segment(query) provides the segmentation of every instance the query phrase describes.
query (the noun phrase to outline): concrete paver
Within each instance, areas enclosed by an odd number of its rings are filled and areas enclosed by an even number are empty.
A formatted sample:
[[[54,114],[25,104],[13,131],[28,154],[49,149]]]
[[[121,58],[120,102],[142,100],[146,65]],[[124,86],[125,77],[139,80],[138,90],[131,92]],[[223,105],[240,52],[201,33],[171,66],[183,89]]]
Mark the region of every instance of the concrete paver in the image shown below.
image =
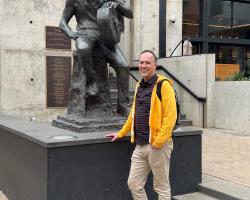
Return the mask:
[[[245,186],[250,188],[250,133],[236,132],[227,130],[213,129],[203,129],[202,144],[202,172],[209,175],[232,182],[241,185]]]

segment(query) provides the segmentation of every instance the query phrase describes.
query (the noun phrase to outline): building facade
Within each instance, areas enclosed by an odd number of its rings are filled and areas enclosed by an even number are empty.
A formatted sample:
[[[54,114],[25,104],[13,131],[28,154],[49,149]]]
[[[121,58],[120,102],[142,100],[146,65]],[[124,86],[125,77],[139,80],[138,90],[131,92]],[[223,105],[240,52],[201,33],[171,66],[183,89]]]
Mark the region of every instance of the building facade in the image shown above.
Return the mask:
[[[204,53],[216,53],[216,61],[217,67],[224,65],[225,70],[233,66],[237,66],[241,72],[245,73],[246,77],[250,75],[250,1],[224,0],[183,0],[183,38],[189,38],[193,45],[193,54]]]
[[[153,50],[161,57],[166,57],[170,56],[174,49],[182,39],[189,39],[193,46],[193,54],[212,53],[216,53],[216,64],[222,64],[229,68],[237,66],[239,70],[249,77],[250,73],[250,0],[166,0],[140,1],[135,0],[130,2],[134,10],[135,17],[131,34],[132,41],[133,59],[136,59],[139,52],[146,48]],[[176,56],[182,55],[180,46],[172,55]]]
[[[155,51],[160,58],[168,57],[172,54],[179,57],[182,53],[181,45],[177,46],[183,39],[189,39],[193,46],[193,54],[210,53],[216,53],[216,67],[226,70],[235,67],[249,77],[250,73],[250,1],[244,0],[237,1],[213,0],[127,0],[128,5],[132,8],[134,15],[133,20],[125,19],[125,30],[122,35],[122,39],[119,45],[125,54],[130,65],[135,65],[134,60],[137,60],[141,51],[145,49],[149,49]],[[65,113],[65,108],[48,108],[46,100],[47,83],[46,66],[46,56],[54,56],[71,57],[74,49],[74,44],[72,40],[72,50],[55,50],[46,48],[46,26],[58,27],[65,1],[66,0],[54,0],[56,1],[43,0],[27,1],[29,0],[9,1],[0,0],[0,112],[20,117],[29,118],[34,116],[42,120],[50,120],[59,114]],[[70,27],[75,27],[74,18],[70,23]]]

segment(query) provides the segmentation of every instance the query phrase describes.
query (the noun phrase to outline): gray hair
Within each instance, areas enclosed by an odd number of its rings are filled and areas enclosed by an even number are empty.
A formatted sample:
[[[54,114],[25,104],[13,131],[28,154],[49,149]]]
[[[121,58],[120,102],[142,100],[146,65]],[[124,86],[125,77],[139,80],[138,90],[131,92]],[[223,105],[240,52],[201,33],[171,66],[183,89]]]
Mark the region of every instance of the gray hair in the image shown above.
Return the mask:
[[[147,50],[143,50],[140,54],[140,56],[145,53],[151,53],[154,59],[154,62],[157,63],[157,56],[156,55],[153,51],[146,49]]]

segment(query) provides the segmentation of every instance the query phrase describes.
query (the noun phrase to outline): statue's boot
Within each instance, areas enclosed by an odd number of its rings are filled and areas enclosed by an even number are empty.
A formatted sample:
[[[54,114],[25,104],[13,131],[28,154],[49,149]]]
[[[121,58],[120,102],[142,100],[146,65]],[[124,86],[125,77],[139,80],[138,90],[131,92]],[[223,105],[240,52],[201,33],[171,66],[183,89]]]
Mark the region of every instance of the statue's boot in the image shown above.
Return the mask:
[[[117,79],[118,93],[117,112],[119,114],[126,117],[129,114],[130,110],[129,93],[129,68],[121,67],[119,69],[118,67],[116,71],[117,75]]]

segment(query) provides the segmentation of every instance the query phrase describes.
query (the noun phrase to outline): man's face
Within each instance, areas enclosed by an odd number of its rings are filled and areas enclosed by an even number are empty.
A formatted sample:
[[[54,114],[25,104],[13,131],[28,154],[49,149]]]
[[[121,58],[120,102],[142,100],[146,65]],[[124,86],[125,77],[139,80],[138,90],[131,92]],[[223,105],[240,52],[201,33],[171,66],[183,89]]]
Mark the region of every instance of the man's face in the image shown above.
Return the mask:
[[[141,75],[145,81],[148,81],[155,73],[157,65],[152,54],[150,52],[146,52],[140,55],[139,66],[139,70]]]

